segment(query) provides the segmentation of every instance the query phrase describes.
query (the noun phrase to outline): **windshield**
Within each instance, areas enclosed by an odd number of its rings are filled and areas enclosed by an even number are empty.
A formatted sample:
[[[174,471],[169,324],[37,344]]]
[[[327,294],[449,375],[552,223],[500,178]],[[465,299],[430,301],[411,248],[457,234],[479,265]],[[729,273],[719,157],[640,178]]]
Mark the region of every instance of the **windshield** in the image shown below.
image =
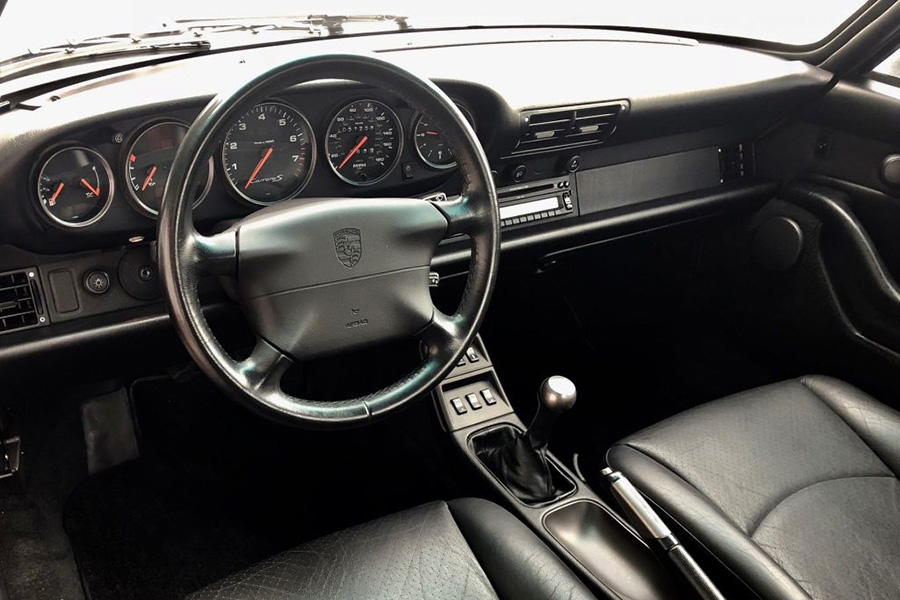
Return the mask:
[[[81,2],[41,2],[37,0],[9,0],[0,18],[0,60],[22,55],[29,51],[115,33],[141,33],[177,28],[176,20],[319,15],[408,15],[412,27],[484,25],[592,25],[648,28],[727,35],[795,45],[812,44],[826,37],[862,6],[863,0],[758,0],[738,4],[719,0],[614,0],[559,4],[554,2],[524,3],[520,0],[452,0],[444,2],[424,2],[420,0],[327,0],[248,2],[229,0],[85,0]]]

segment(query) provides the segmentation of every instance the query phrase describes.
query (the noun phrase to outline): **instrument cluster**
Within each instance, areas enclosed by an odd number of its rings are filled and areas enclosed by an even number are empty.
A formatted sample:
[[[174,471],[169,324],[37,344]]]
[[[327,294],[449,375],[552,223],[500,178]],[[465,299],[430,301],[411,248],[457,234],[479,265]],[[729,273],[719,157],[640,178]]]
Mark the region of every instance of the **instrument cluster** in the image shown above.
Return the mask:
[[[300,195],[314,174],[318,155],[329,166],[325,174],[343,185],[360,188],[381,182],[397,168],[406,142],[410,144],[410,153],[426,169],[437,173],[457,166],[449,143],[425,115],[415,114],[405,130],[400,117],[385,101],[365,97],[339,105],[322,124],[320,141],[309,119],[295,105],[279,100],[265,101],[244,112],[227,130],[217,156],[210,157],[196,184],[195,208],[208,196],[214,179],[218,177],[234,198],[252,206],[265,206]],[[81,143],[65,144],[46,153],[36,170],[37,201],[42,214],[51,224],[64,228],[85,228],[101,220],[114,202],[117,185],[124,190],[122,194],[137,212],[152,219],[158,215],[172,163],[190,125],[177,119],[158,119],[143,123],[124,139],[118,165],[112,165],[98,150]],[[474,128],[473,115],[464,105],[456,103]]]

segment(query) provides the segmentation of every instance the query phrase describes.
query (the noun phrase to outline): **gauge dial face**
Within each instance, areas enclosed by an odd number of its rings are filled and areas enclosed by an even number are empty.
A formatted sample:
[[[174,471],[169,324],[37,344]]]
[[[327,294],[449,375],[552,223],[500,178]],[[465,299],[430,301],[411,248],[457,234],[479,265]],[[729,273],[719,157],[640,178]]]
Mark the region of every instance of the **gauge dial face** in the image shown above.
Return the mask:
[[[313,133],[307,120],[299,111],[287,105],[276,102],[267,102],[255,106],[240,117],[226,133],[222,154],[223,166],[228,180],[234,192],[244,199],[255,204],[266,205],[295,196],[306,184],[314,166],[315,156],[315,145]]]
[[[328,129],[326,137],[326,152],[329,163],[338,177],[351,184],[361,186],[374,184],[388,175],[396,164],[400,154],[402,143],[402,130],[396,114],[385,104],[374,100],[358,100],[342,108],[333,119]]]
[[[432,123],[431,119],[423,114],[416,119],[413,132],[413,142],[420,159],[427,165],[436,169],[446,169],[456,166],[456,159],[449,144],[440,130]],[[475,124],[473,116],[465,106],[457,103],[456,105],[470,125],[474,128]]]
[[[126,158],[126,168],[125,177],[129,193],[140,209],[151,216],[158,215],[167,181],[175,155],[188,129],[186,125],[176,122],[165,122],[152,125],[139,134],[129,149]],[[212,158],[199,174],[194,200],[194,206],[198,205],[208,191],[212,177]]]
[[[67,227],[83,227],[98,221],[108,209],[113,197],[113,178],[109,165],[103,157],[95,151],[84,147],[71,147],[59,151],[49,157],[43,165],[38,176],[37,189],[40,206],[48,217],[57,224]]]
[[[424,163],[436,169],[446,169],[456,165],[456,160],[448,142],[440,132],[424,114],[417,119],[414,129],[414,141],[417,153]]]

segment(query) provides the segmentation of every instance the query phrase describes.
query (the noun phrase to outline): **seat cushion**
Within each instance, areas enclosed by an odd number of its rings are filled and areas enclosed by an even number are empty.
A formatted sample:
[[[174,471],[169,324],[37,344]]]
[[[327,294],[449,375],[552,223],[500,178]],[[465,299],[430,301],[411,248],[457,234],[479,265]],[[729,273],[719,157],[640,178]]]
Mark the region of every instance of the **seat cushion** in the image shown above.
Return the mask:
[[[762,598],[898,598],[900,587],[900,481],[896,478],[900,461],[900,414],[843,382],[817,375],[744,392],[682,413],[617,443],[606,456],[610,466],[625,473],[650,500],[728,567]]]
[[[392,600],[523,599],[594,599],[586,587],[527,527],[505,510],[487,500],[461,499],[450,502],[437,502],[421,506],[333,534],[283,553],[191,595],[190,600],[388,599]]]

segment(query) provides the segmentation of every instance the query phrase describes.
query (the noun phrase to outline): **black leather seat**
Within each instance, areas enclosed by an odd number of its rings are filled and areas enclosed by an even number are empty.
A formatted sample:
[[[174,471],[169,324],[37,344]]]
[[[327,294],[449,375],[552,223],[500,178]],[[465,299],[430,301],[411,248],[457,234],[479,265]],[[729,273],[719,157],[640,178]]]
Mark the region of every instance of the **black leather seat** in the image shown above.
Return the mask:
[[[462,499],[424,505],[330,535],[274,557],[191,595],[190,600],[267,600],[320,599],[375,600],[540,599],[577,600],[595,598],[553,552],[522,523],[505,510],[486,500]]]
[[[742,580],[755,594],[764,599],[900,599],[900,414],[844,382],[824,377],[810,376],[753,390],[689,410],[621,441],[607,453],[609,466],[624,472],[652,502]]]

